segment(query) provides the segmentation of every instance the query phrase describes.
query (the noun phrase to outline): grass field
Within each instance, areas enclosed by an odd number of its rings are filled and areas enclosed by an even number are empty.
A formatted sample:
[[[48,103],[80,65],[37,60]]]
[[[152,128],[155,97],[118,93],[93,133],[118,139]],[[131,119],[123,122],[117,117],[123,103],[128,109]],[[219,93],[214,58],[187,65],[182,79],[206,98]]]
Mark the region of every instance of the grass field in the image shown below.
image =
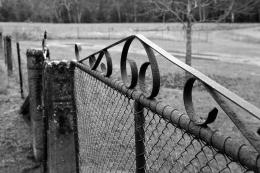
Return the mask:
[[[260,108],[260,92],[259,88],[260,84],[260,51],[259,47],[260,41],[260,24],[199,24],[194,27],[193,58],[193,67],[204,73],[229,89],[254,105]],[[120,38],[133,34],[143,34],[161,47],[182,60],[185,54],[185,41],[184,33],[180,24],[82,24],[78,25],[74,24],[8,23],[0,23],[0,28],[2,28],[4,34],[10,34],[14,37],[13,48],[13,53],[14,59],[17,58],[15,46],[15,41],[20,41],[25,85],[27,83],[26,68],[26,58],[25,53],[27,48],[41,48],[41,40],[44,30],[48,30],[49,39],[48,43],[50,50],[52,59],[74,59],[74,43],[81,43],[83,49],[80,57],[84,57],[114,42]],[[184,112],[182,97],[183,73],[178,67],[166,61],[161,57],[157,55],[162,80],[160,94],[157,98]],[[199,114],[206,115],[211,108],[217,104],[205,90],[197,87],[194,92],[195,107]],[[5,73],[1,73],[0,94],[1,96],[1,111],[6,113],[4,117],[13,116],[13,112],[9,114],[9,104],[12,104],[12,99],[7,105],[2,99],[7,98],[13,94],[19,92],[18,86],[12,87],[7,87]],[[221,110],[219,115],[212,128],[217,129],[227,134],[239,136],[238,130]],[[134,43],[130,50],[129,58],[134,59],[140,67],[141,63],[147,60],[144,52],[139,43]],[[122,49],[122,44],[110,50],[114,66],[114,73],[118,78],[120,75],[120,53]],[[252,120],[250,115],[244,114],[242,115],[252,123],[252,128],[258,128],[259,121]],[[14,105],[16,113],[22,101],[15,101]],[[18,81],[18,76],[17,71],[15,71],[12,85]],[[17,62],[15,59],[14,63],[17,69]],[[0,122],[4,123],[5,119],[1,119]],[[10,144],[4,144],[5,148]],[[16,97],[20,97],[17,93]],[[14,122],[10,121],[11,125]]]
[[[35,23],[1,23],[0,21],[0,26],[4,32],[10,34],[14,36],[18,36],[17,38],[27,39],[31,39],[35,40],[41,38],[41,34],[46,30],[47,30],[49,34],[49,38],[54,39],[88,38],[121,38],[130,34],[139,33],[148,36],[156,38],[165,38],[170,39],[179,38],[180,42],[183,38],[183,28],[182,24],[176,23],[135,23],[137,24],[129,23],[125,23],[121,24],[115,23],[99,24],[101,23],[91,24],[57,24]],[[259,24],[218,24],[203,23],[199,24],[195,24],[193,27],[195,37],[201,36],[206,38],[211,32],[216,31],[228,31],[236,29],[242,29],[259,27]],[[210,38],[203,40],[205,41],[211,40]],[[202,40],[205,38],[198,39]],[[171,35],[168,34],[171,33]]]

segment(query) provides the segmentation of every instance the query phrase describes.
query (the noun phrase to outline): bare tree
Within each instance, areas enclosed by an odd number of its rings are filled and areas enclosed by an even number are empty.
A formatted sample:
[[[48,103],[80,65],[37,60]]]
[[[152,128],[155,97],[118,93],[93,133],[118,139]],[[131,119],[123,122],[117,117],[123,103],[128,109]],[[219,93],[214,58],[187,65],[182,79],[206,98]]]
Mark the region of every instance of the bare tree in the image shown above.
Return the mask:
[[[88,9],[90,11],[95,10],[97,5],[97,0],[71,0],[73,3],[72,7],[72,11],[74,16],[74,21],[78,23],[80,23],[82,20],[82,16],[85,9]]]
[[[191,65],[192,55],[192,29],[193,23],[200,22],[220,22],[224,20],[232,14],[250,11],[250,9],[254,7],[256,3],[259,3],[259,0],[242,0],[243,2],[240,0],[147,0],[151,6],[152,11],[165,15],[167,13],[171,14],[177,21],[182,23],[184,28],[186,32],[186,58],[185,60],[186,64]],[[208,10],[211,13],[207,13]]]
[[[63,17],[62,13],[63,9],[66,13],[68,18],[68,22],[75,22],[80,23],[81,21],[82,14],[83,8],[85,4],[82,3],[85,3],[84,0],[49,0],[49,5],[51,8],[53,13],[56,17],[59,22],[61,22],[63,21]]]
[[[235,20],[235,16],[238,15],[242,14],[245,15],[252,15],[256,12],[254,12],[255,8],[259,6],[260,5],[260,1],[258,0],[235,0],[235,2],[232,10],[231,11],[231,20],[234,24]]]
[[[121,22],[122,20],[122,14],[121,9],[123,2],[122,0],[112,0],[111,3],[112,1],[111,6],[113,8],[115,8],[117,14],[118,22]]]

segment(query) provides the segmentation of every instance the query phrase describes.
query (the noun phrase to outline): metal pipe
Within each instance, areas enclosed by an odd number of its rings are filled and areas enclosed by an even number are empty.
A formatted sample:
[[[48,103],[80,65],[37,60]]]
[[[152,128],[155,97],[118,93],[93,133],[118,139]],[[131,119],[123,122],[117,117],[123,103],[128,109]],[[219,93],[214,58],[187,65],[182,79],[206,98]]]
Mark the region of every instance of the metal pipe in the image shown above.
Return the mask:
[[[137,101],[135,101],[134,104],[134,112],[135,130],[135,141],[136,159],[136,173],[145,173],[146,166],[145,155],[145,144],[144,146],[145,138],[145,133],[144,128],[145,122],[144,111],[144,107]]]
[[[19,42],[17,42],[16,45],[17,45],[17,49],[18,63],[19,73],[20,87],[21,98],[24,99],[23,86],[23,79],[21,65],[20,49],[20,47]]]

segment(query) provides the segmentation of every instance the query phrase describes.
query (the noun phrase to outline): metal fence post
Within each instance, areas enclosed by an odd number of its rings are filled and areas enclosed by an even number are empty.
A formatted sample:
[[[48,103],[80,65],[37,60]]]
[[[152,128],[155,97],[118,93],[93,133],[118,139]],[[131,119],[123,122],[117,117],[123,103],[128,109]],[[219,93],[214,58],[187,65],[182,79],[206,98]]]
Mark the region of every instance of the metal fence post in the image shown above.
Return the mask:
[[[74,98],[73,88],[74,78],[74,67],[70,63],[64,62],[46,62],[45,70],[44,75],[45,80],[44,89],[45,94],[44,95],[44,113],[47,118],[46,120],[47,124],[47,163],[46,167],[48,173],[74,173],[78,172],[78,146],[76,129],[75,125],[76,113]]]
[[[6,40],[4,36],[3,39],[3,52],[4,56],[3,54],[5,65],[7,65],[6,52]]]
[[[145,134],[144,127],[145,123],[144,110],[143,106],[137,101],[135,101],[134,104],[134,112],[135,130],[135,140],[136,158],[136,173],[145,173],[146,166],[145,155],[145,144],[144,146],[145,138]]]
[[[42,160],[44,156],[44,147],[43,142],[44,136],[44,125],[41,107],[42,103],[41,101],[42,79],[43,64],[44,60],[42,51],[40,50],[29,49],[26,54],[27,56],[28,81],[29,91],[29,108],[31,124],[33,142],[33,150],[34,156],[37,161],[42,161]]]
[[[13,74],[13,70],[12,57],[12,46],[11,42],[12,42],[11,36],[7,35],[9,36],[6,36],[4,37],[5,41],[4,40],[5,47],[4,45],[5,51],[5,58],[7,66],[8,72],[8,76],[11,76]]]
[[[0,49],[1,59],[2,57],[3,53],[2,55],[3,51],[3,36],[1,31],[0,34]]]
[[[19,73],[20,87],[21,98],[24,99],[23,86],[23,78],[22,73],[21,62],[20,51],[20,47],[19,42],[16,43],[17,49],[18,63]]]

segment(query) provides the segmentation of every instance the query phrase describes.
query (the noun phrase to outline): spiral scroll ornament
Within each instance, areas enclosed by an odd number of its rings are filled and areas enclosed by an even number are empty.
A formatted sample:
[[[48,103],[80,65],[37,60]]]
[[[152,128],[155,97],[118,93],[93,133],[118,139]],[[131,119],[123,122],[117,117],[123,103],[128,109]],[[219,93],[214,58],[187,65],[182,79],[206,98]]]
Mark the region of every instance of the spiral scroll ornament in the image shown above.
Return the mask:
[[[183,96],[184,104],[187,114],[192,122],[202,127],[206,127],[211,123],[215,121],[218,113],[218,110],[215,106],[207,115],[205,119],[197,115],[195,111],[192,98],[193,86],[196,81],[200,82],[220,107],[234,123],[241,132],[260,154],[260,140],[259,136],[260,132],[259,127],[256,131],[245,127],[250,127],[250,124],[244,121],[244,116],[237,113],[235,109],[232,108],[234,105],[237,106],[258,120],[260,120],[260,109],[251,104],[200,72],[184,63],[148,39],[141,35],[132,35],[122,39],[85,58],[78,60],[78,64],[82,64],[87,65],[83,61],[88,60],[89,64],[91,70],[97,70],[98,66],[101,70],[101,73],[106,77],[111,77],[113,69],[112,59],[108,50],[113,47],[119,44],[124,43],[121,55],[120,65],[121,77],[126,87],[133,90],[139,87],[143,95],[148,99],[153,99],[158,95],[160,88],[160,75],[158,65],[155,56],[154,51],[173,64],[177,66],[193,76],[193,77],[187,80],[184,87]],[[128,52],[133,40],[139,40],[146,52],[149,61],[143,63],[138,69],[137,63],[129,58]],[[148,69],[151,69],[152,77],[152,82],[151,87],[148,87],[146,79]],[[75,47],[76,58],[80,59],[78,47]],[[106,64],[101,62],[103,57],[105,57]],[[127,67],[128,64],[130,67],[130,71]],[[228,104],[230,101],[233,105]],[[128,77],[128,72],[131,77]]]
[[[132,37],[125,42],[121,56],[120,68],[121,70],[121,76],[123,81],[129,89],[135,88],[139,82],[139,85],[140,89],[145,96],[149,99],[151,99],[157,96],[159,92],[160,88],[160,75],[157,61],[153,51],[147,44],[141,41],[142,45],[144,48],[148,57],[149,61],[142,64],[139,71],[139,75],[137,68],[136,63],[132,60],[127,59],[129,48],[135,37]],[[145,81],[146,72],[149,66],[151,67],[152,77],[153,81],[152,83],[152,87],[151,91],[148,90]],[[130,83],[128,82],[127,77],[127,63],[129,63],[131,71],[131,79]]]
[[[77,61],[81,60],[80,59],[80,52],[82,49],[81,45],[76,43],[75,46],[75,56]]]
[[[216,118],[218,113],[218,109],[216,107],[211,110],[206,118],[207,119],[198,116],[195,111],[192,99],[192,94],[193,86],[195,82],[197,79],[193,77],[192,77],[188,79],[185,84],[183,93],[183,97],[185,109],[187,114],[191,120],[192,121],[196,124],[202,126],[206,126],[211,123],[214,122]],[[207,85],[203,83],[203,86],[208,90],[210,90],[210,87]]]
[[[50,60],[50,54],[49,49],[47,43],[47,31],[45,31],[44,34],[44,38],[42,40],[42,48],[44,59],[46,59]]]

